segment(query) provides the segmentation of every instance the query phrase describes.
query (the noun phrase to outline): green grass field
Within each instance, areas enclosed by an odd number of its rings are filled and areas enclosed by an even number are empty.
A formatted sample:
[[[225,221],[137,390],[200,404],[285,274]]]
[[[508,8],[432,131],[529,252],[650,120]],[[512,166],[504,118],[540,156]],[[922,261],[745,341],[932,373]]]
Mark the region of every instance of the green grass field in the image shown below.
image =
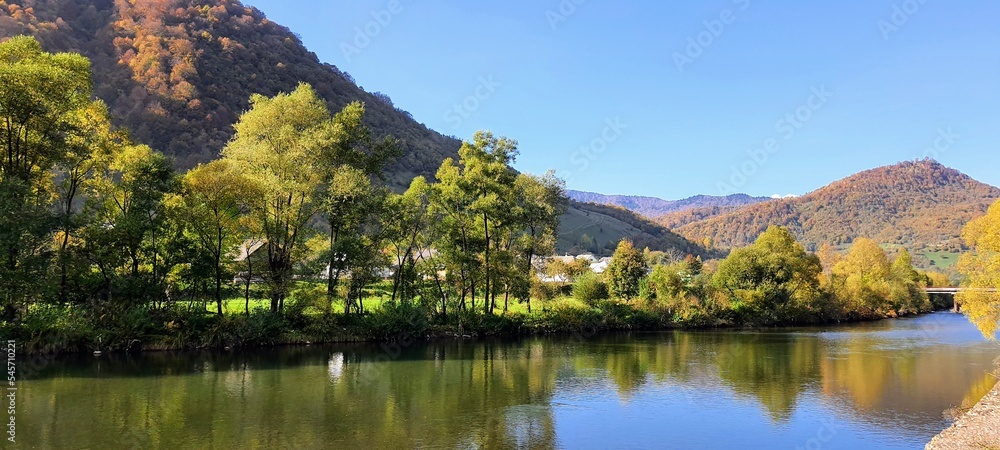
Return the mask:
[[[922,255],[934,263],[933,267],[939,269],[947,269],[953,266],[957,263],[960,256],[960,253],[940,251],[938,252],[931,252],[923,253]]]
[[[601,214],[583,211],[573,208],[569,208],[566,214],[561,217],[557,247],[564,252],[578,243],[582,235],[586,234],[596,241],[599,248],[603,248],[608,242],[617,242],[623,238],[640,234],[641,230],[617,219]]]
[[[366,312],[377,310],[386,302],[392,299],[392,286],[390,282],[383,282],[373,287],[363,301]],[[550,300],[532,300],[532,311],[538,311],[549,308],[562,307],[569,307],[583,309],[590,308],[585,304],[567,295]],[[238,296],[229,296],[223,300],[223,311],[225,315],[246,313],[247,303],[243,295]],[[270,299],[260,298],[261,293],[255,289],[251,291],[249,310],[270,309]],[[508,305],[508,312],[516,314],[528,314],[527,304],[521,303],[511,298]],[[337,313],[344,312],[344,303],[342,299],[335,299],[332,305],[332,310]],[[217,306],[213,300],[205,303],[206,310],[213,313],[217,311]],[[319,283],[313,283],[310,287],[325,293],[325,287]],[[497,298],[498,313],[503,307],[502,296]],[[297,299],[294,294],[286,301],[286,307]],[[477,298],[476,303],[477,309],[482,307],[482,298]]]

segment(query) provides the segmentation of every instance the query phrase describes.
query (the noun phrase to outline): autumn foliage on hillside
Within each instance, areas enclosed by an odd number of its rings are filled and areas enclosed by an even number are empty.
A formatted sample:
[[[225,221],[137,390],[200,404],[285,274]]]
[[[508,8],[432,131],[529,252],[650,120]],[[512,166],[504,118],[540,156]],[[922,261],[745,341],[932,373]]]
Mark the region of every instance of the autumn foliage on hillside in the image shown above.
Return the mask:
[[[736,211],[746,206],[710,206],[680,211],[664,215],[657,218],[657,222],[670,229],[676,229],[692,223],[703,221],[709,219]]]
[[[134,139],[172,156],[179,167],[187,167],[216,158],[233,133],[232,125],[248,107],[251,94],[270,96],[294,90],[301,81],[311,84],[332,110],[340,110],[353,100],[366,103],[366,122],[378,136],[392,135],[403,142],[403,155],[391,171],[397,184],[404,185],[416,174],[432,174],[444,158],[455,155],[461,142],[432,131],[393,106],[387,96],[370,94],[358,87],[349,75],[330,64],[322,64],[290,30],[267,19],[261,11],[232,0],[0,0],[0,39],[21,34],[34,35],[48,51],[76,51],[90,58],[94,68],[94,93],[108,104],[118,125],[131,129]]]
[[[860,173],[799,198],[770,201],[714,216],[712,211],[694,211],[686,214],[688,218],[703,214],[707,219],[683,224],[684,217],[662,219],[669,223],[683,225],[675,230],[693,241],[702,242],[708,237],[717,248],[736,248],[746,246],[770,226],[775,225],[787,228],[810,249],[814,250],[825,244],[845,246],[864,236],[882,244],[897,245],[917,251],[932,248],[958,250],[962,247],[959,239],[963,225],[974,218],[983,215],[991,203],[1000,197],[1000,189],[982,183],[932,160],[924,160],[883,167]]]

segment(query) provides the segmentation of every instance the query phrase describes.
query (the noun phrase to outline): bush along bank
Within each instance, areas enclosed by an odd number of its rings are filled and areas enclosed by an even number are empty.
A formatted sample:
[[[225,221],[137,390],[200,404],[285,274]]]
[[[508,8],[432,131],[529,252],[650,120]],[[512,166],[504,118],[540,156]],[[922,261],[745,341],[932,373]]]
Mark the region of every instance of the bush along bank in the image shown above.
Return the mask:
[[[123,302],[100,304],[31,304],[16,321],[0,321],[0,336],[18,341],[28,352],[126,351],[269,346],[286,344],[391,340],[400,338],[511,336],[551,333],[589,333],[624,330],[652,331],[682,328],[799,326],[882,319],[924,313],[951,307],[950,299],[926,294],[925,288],[933,283],[932,278],[913,269],[908,252],[901,251],[892,262],[875,242],[859,238],[846,255],[807,253],[784,228],[772,227],[751,246],[733,251],[724,261],[705,263],[691,256],[680,262],[662,263],[660,255],[639,251],[628,241],[621,242],[605,274],[579,273],[573,283],[542,283],[536,278],[528,289],[531,301],[505,297],[499,285],[491,296],[464,296],[462,290],[431,281],[415,284],[404,301],[388,283],[381,290],[359,290],[353,302],[331,301],[322,287],[303,282],[281,309],[251,308],[248,299],[242,312],[209,313],[206,302]]]

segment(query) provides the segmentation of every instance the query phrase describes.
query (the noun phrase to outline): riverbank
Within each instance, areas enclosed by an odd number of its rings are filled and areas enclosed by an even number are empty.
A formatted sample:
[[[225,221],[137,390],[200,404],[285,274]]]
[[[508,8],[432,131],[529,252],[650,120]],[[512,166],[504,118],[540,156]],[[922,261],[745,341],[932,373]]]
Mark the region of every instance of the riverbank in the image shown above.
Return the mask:
[[[174,309],[160,310],[138,310],[101,322],[77,309],[50,307],[33,309],[27,319],[16,325],[0,327],[0,336],[17,342],[23,353],[93,353],[249,348],[263,348],[277,346],[356,342],[410,343],[427,340],[564,334],[586,338],[604,332],[627,331],[664,331],[682,329],[752,329],[769,328],[726,315],[682,317],[652,305],[613,301],[602,301],[592,306],[566,304],[533,312],[489,315],[465,311],[443,317],[434,315],[414,304],[388,304],[366,315],[306,314],[296,310],[277,315],[260,309],[248,314],[220,316],[200,311]],[[808,326],[846,324],[904,316],[895,313],[891,316],[849,316],[838,320],[820,317],[780,326]]]
[[[1000,449],[1000,382],[976,406],[961,417],[949,428],[937,436],[925,447],[929,450],[961,450],[974,449],[995,450]]]

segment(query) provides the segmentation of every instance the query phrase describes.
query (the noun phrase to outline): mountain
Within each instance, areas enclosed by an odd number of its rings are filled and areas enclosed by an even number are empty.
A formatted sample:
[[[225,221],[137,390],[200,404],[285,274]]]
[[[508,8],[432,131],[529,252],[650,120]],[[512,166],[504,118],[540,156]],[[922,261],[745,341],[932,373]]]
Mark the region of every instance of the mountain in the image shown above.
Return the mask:
[[[659,224],[670,229],[678,229],[688,224],[702,221],[736,211],[748,205],[742,205],[738,206],[709,206],[683,210],[660,216],[655,220]]]
[[[695,209],[711,207],[730,208],[745,206],[771,200],[770,198],[760,197],[754,197],[744,194],[738,194],[720,197],[703,195],[672,201],[654,197],[623,195],[607,195],[589,192],[569,190],[568,195],[573,200],[585,203],[591,203],[620,206],[651,219],[655,219],[665,215]]]
[[[310,83],[334,112],[356,99],[366,103],[366,121],[376,136],[392,135],[403,143],[403,156],[387,170],[395,187],[405,187],[415,175],[433,175],[446,157],[455,157],[461,142],[455,138],[444,136],[415,121],[409,113],[395,107],[385,94],[365,92],[345,71],[319,61],[292,31],[267,19],[261,11],[234,0],[0,0],[0,39],[22,34],[35,36],[47,51],[79,52],[92,60],[95,94],[107,104],[117,125],[130,129],[133,139],[171,156],[181,170],[216,158],[233,133],[232,125],[249,106],[250,95],[257,93],[269,96],[294,90],[300,82]],[[708,255],[701,247],[627,211],[575,204],[563,218],[559,247],[566,251],[577,250],[582,237],[597,253],[609,253],[621,238],[630,237],[640,245],[681,255]]]
[[[328,103],[331,110],[338,111],[351,101],[360,100],[367,105],[366,121],[376,136],[392,135],[403,142],[404,154],[389,170],[396,185],[406,185],[415,174],[432,175],[446,157],[455,156],[461,142],[442,135],[413,120],[407,112],[395,108],[387,95],[366,92],[345,72],[332,65],[321,63],[290,30],[267,19],[261,11],[232,0],[0,0],[0,38],[23,34],[35,36],[48,51],[73,51],[92,59],[96,95],[107,103],[117,124],[131,130],[133,138],[173,157],[177,166],[187,168],[215,158],[233,134],[232,125],[249,106],[249,98],[254,92],[268,96],[294,90],[300,82],[309,82]]]
[[[871,238],[885,245],[906,247],[914,253],[926,255],[937,252],[953,252],[962,249],[960,237],[962,228],[968,221],[985,213],[989,206],[1000,197],[1000,189],[977,181],[966,175],[932,160],[922,160],[878,168],[860,173],[834,183],[802,197],[765,202],[712,216],[712,211],[691,211],[691,215],[705,215],[706,219],[692,221],[674,231],[696,242],[702,242],[708,237],[716,248],[734,248],[750,244],[770,225],[786,226],[808,247],[814,249],[826,244],[844,247],[860,237]]]
[[[718,258],[721,254],[711,251],[672,232],[666,228],[623,207],[571,201],[566,214],[562,216],[558,233],[557,254],[577,254],[589,252],[599,255],[609,256],[613,253],[618,242],[625,238],[632,240],[636,247],[665,252],[678,259],[690,255],[700,256],[704,259]]]

